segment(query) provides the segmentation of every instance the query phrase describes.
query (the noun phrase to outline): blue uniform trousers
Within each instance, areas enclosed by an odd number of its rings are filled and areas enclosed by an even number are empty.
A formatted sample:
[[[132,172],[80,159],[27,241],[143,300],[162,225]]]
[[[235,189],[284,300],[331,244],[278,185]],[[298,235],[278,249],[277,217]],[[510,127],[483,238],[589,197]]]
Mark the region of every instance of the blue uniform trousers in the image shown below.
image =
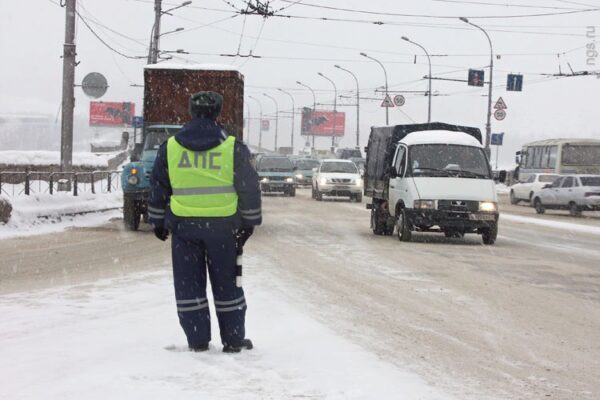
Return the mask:
[[[207,279],[207,269],[210,280],[223,345],[237,346],[245,336],[245,322],[246,304],[243,289],[235,286],[236,256],[236,241],[232,230],[203,229],[192,232],[178,231],[172,235],[172,256],[175,291],[179,321],[186,335],[189,347],[196,347],[208,344],[211,339],[210,316],[206,291]]]

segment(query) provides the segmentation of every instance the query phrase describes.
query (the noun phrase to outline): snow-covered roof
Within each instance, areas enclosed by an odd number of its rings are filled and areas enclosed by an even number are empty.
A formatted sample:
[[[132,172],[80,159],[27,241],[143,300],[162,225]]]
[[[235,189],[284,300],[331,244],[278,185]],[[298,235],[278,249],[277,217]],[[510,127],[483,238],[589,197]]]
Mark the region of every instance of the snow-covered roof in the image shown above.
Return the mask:
[[[483,146],[474,137],[463,132],[459,132],[442,130],[433,130],[431,131],[420,131],[411,133],[406,136],[400,142],[410,146],[412,145],[427,144],[448,144],[481,147]]]
[[[189,64],[181,63],[183,64],[173,63],[161,63],[159,64],[154,64],[146,65],[144,69],[165,69],[188,70],[226,71],[231,71],[240,72],[236,67],[232,65],[220,64]]]

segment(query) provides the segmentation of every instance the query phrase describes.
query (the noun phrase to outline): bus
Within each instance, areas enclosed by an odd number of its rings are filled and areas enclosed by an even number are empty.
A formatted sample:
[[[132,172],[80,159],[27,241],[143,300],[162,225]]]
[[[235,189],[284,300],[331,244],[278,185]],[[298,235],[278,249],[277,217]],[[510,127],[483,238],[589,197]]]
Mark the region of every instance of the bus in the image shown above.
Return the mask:
[[[516,153],[516,162],[518,166],[515,172],[515,177],[522,182],[528,179],[530,175],[537,173],[552,174],[600,174],[600,139],[548,139],[529,143],[524,145],[521,151]]]

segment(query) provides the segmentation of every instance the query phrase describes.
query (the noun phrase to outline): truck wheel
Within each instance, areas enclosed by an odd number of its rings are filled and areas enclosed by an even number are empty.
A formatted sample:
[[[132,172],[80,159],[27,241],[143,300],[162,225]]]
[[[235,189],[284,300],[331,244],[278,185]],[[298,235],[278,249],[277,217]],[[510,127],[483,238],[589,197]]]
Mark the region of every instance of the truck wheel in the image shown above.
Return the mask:
[[[141,214],[137,203],[134,199],[126,198],[124,200],[123,212],[123,216],[125,227],[129,230],[133,231],[137,231],[139,227],[140,220]]]
[[[412,233],[410,223],[407,218],[405,209],[402,209],[398,214],[396,224],[398,239],[404,242],[409,242],[412,237]]]
[[[570,202],[569,205],[569,209],[570,215],[575,217],[581,215],[581,210],[575,202]]]
[[[295,188],[291,188],[289,191],[289,196],[291,197],[295,197],[296,195],[296,190]]]
[[[541,201],[537,196],[534,200],[533,204],[537,214],[543,214],[545,213],[545,209]]]
[[[518,204],[519,200],[516,198],[513,190],[511,190],[510,195],[510,202],[513,206],[514,205]]]
[[[482,239],[484,244],[487,245],[493,245],[495,242],[497,238],[498,232],[498,227],[497,223],[495,223],[488,228],[486,228],[482,229]]]

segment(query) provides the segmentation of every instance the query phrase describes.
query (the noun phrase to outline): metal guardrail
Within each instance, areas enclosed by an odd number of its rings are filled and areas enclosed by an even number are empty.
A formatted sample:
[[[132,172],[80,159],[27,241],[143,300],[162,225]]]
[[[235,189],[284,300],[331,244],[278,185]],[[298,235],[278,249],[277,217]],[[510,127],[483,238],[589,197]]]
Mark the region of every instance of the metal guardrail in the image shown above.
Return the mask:
[[[4,194],[10,197],[24,195],[28,196],[33,194],[48,193],[52,195],[58,192],[64,193],[68,192],[76,196],[80,193],[90,192],[93,193],[107,193],[120,189],[120,171],[64,172],[48,172],[42,171],[26,172],[0,171],[0,194]]]

